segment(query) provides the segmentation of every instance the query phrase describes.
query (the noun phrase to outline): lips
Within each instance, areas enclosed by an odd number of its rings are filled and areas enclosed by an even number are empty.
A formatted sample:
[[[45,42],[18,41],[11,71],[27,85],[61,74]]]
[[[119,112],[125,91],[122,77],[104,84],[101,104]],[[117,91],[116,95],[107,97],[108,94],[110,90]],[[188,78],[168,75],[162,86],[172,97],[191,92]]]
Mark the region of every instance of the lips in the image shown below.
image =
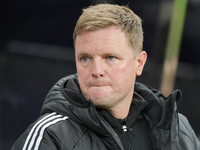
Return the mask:
[[[96,87],[105,86],[107,85],[90,85],[90,87]]]
[[[91,83],[90,82],[89,87],[95,87],[108,86],[108,84],[106,83]]]
[[[87,85],[89,86],[87,87],[98,87],[109,86],[110,85],[108,81],[102,80],[101,81],[99,80],[94,81],[96,80],[92,81],[89,81]]]

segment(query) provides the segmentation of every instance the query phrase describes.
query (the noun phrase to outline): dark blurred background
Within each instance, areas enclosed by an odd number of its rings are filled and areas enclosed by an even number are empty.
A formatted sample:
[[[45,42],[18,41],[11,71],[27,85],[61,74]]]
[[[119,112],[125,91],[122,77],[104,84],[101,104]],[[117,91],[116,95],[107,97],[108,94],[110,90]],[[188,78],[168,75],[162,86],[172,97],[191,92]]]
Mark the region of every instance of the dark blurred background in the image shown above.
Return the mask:
[[[75,24],[82,11],[82,8],[86,7],[92,4],[104,3],[104,0],[8,0],[1,0],[0,5],[0,149],[5,150],[10,148],[16,140],[30,124],[38,118],[42,104],[46,95],[52,86],[61,78],[72,73],[76,73],[72,35]],[[180,89],[183,93],[182,101],[178,104],[179,112],[183,113],[188,118],[191,125],[198,136],[200,133],[200,84],[200,28],[200,0],[189,0],[180,50],[180,58],[176,76],[175,89]],[[137,79],[140,82],[159,89],[161,77],[164,54],[173,5],[173,0],[106,0],[107,3],[129,5],[130,8],[143,19],[143,25],[145,38],[144,43],[144,49],[148,54],[148,60],[142,76]]]

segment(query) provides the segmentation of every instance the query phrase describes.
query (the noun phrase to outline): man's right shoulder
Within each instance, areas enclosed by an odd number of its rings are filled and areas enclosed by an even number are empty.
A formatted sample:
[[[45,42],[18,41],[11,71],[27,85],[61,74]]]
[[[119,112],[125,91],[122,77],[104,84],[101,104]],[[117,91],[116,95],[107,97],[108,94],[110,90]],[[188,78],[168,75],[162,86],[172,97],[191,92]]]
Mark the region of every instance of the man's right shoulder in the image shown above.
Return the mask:
[[[48,144],[54,143],[61,146],[67,144],[64,142],[69,142],[72,147],[74,142],[78,141],[82,137],[86,130],[86,128],[78,122],[74,121],[67,116],[52,112],[53,113],[45,114],[43,115],[39,118],[31,125],[29,127],[22,135],[18,140],[16,143],[20,142],[23,146],[22,150],[31,149],[35,149],[35,150],[39,149],[39,147],[44,145],[43,142],[44,140]],[[21,142],[24,141],[23,143]]]

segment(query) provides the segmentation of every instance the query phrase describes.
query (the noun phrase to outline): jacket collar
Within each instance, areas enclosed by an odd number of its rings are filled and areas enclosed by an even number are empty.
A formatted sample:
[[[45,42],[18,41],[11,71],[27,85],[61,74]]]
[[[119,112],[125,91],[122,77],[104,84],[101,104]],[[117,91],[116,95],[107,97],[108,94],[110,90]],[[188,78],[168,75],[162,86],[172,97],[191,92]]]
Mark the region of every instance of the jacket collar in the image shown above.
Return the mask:
[[[145,108],[148,103],[141,97],[135,92],[133,96],[132,102],[131,105],[129,114],[128,114],[127,118],[123,119],[117,119],[115,118],[105,110],[101,109],[98,109],[98,111],[106,120],[112,127],[115,131],[121,131],[122,129],[122,125],[126,125],[129,130],[133,125],[135,121],[138,118],[136,117],[141,117],[143,109]]]

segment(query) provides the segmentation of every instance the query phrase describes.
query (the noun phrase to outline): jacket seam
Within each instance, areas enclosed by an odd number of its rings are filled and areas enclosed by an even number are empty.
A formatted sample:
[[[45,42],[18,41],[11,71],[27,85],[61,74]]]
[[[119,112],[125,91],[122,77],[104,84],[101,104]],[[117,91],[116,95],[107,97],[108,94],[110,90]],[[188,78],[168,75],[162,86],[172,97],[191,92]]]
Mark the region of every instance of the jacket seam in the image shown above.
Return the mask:
[[[54,142],[62,148],[62,149],[67,150],[63,144],[62,143],[60,139],[59,141],[59,139],[56,135],[55,133],[48,129],[50,128],[49,126],[46,130],[47,134],[53,138],[53,142]]]
[[[191,138],[184,132],[181,130],[178,131],[180,132],[187,137],[188,137],[188,140],[189,138],[192,143],[193,144],[195,144]]]
[[[80,141],[86,133],[88,129],[85,130],[85,131],[76,143],[74,144],[73,148],[73,150],[76,146]]]
[[[48,134],[54,139],[53,142],[55,141],[55,144],[56,142],[59,146],[60,144],[60,147],[65,148],[63,149],[67,150],[63,145],[62,143],[53,132],[46,130],[47,134]]]

